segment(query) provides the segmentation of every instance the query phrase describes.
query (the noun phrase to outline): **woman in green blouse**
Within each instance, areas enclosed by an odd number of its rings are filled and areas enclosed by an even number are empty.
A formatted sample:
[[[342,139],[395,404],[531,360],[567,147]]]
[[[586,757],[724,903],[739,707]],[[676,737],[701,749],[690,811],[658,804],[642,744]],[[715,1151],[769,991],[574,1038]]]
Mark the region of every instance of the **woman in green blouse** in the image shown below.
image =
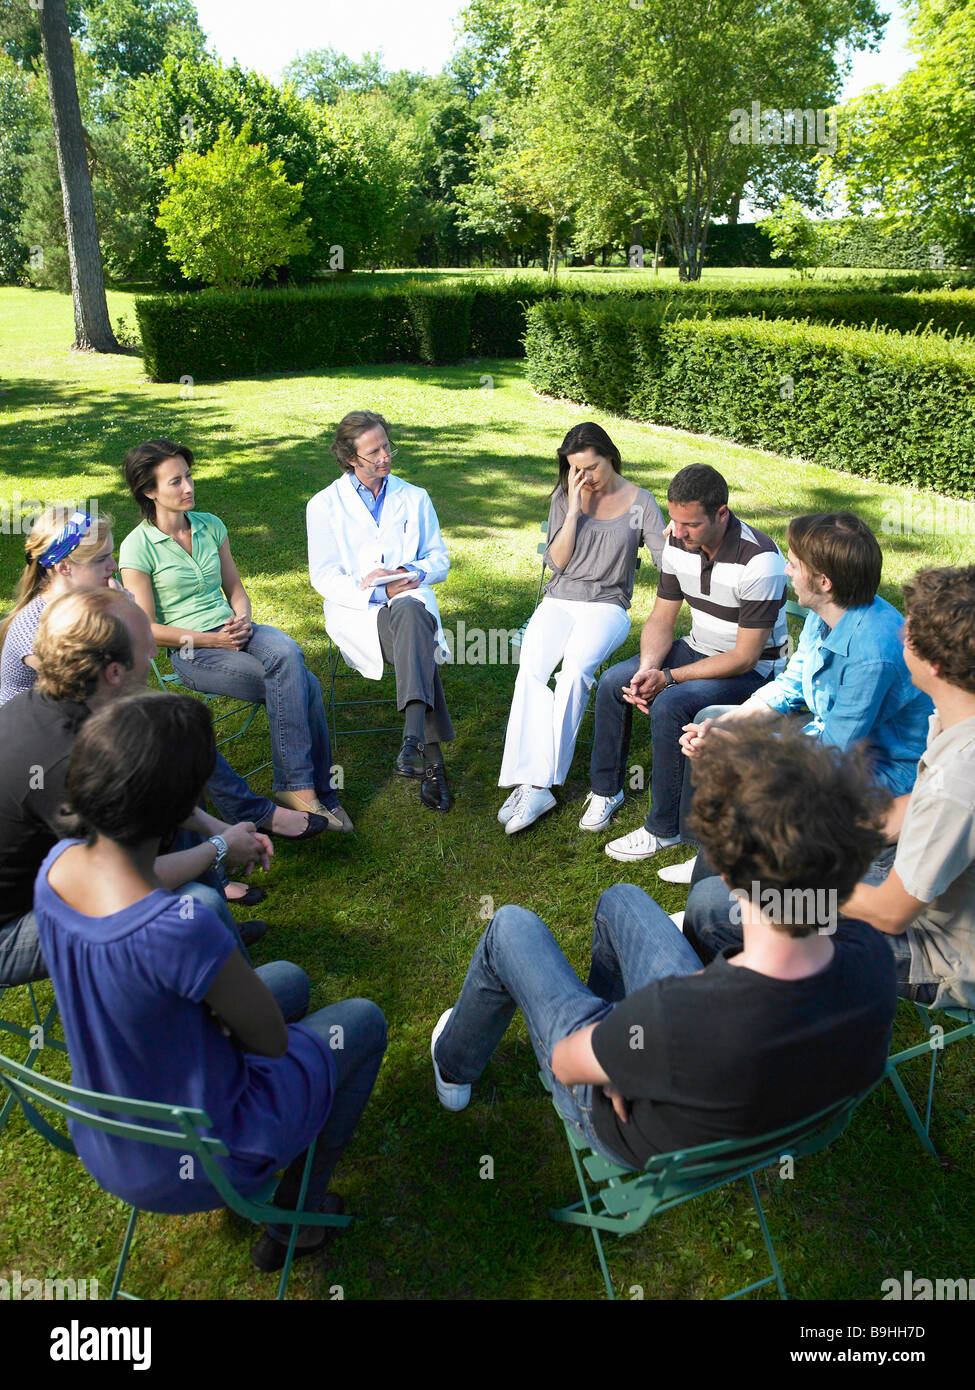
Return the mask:
[[[271,734],[275,800],[280,805],[324,817],[330,830],[352,831],[352,824],[331,786],[331,749],[320,684],[307,668],[300,646],[276,627],[251,623],[251,604],[233,560],[226,527],[217,516],[194,510],[193,452],[166,439],[154,439],[130,449],[123,463],[126,481],[142,511],[144,520],[124,539],[119,553],[123,582],[149,617],[157,644],[171,649],[172,666],[184,685],[195,691],[266,703]]]

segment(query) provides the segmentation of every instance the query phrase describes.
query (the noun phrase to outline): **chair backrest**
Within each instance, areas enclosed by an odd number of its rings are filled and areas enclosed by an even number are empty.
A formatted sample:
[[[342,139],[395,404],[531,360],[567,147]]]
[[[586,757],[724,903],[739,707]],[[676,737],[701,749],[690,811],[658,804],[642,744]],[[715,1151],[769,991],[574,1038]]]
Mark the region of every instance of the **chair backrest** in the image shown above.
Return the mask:
[[[785,607],[787,616],[791,616],[805,621],[809,614],[810,610],[797,602],[793,600],[787,600]]]
[[[627,1170],[611,1166],[596,1154],[582,1161],[593,1181],[609,1181],[599,1194],[607,1212],[615,1216],[627,1216],[632,1229],[639,1229],[661,1205],[735,1180],[754,1170],[778,1162],[787,1155],[797,1158],[813,1154],[828,1146],[846,1127],[857,1106],[873,1088],[835,1103],[811,1116],[755,1138],[721,1141],[652,1157],[641,1171],[624,1176]]]
[[[229,1153],[222,1141],[200,1132],[213,1127],[204,1110],[178,1105],[129,1099],[85,1090],[39,1074],[0,1053],[0,1081],[17,1098],[28,1121],[45,1139],[64,1152],[74,1153],[75,1149],[69,1138],[51,1125],[42,1112],[49,1111],[61,1117],[115,1137],[171,1148],[199,1157],[204,1170],[225,1201],[231,1204],[225,1190],[236,1196],[214,1159]]]

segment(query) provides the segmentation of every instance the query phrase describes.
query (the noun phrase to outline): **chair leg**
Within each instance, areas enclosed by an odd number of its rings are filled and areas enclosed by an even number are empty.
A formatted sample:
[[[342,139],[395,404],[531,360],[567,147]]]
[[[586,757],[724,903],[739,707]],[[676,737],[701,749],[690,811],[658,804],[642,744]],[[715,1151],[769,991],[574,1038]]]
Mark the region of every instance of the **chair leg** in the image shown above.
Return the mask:
[[[930,1156],[937,1159],[939,1156],[930,1138],[927,1127],[923,1124],[915,1106],[907,1092],[895,1066],[888,1063],[886,1074],[890,1080],[909,1120],[922,1145]],[[934,1075],[933,1067],[937,1057],[933,1057],[931,1079],[929,1091],[928,1124],[930,1120],[930,1104]]]
[[[730,1297],[736,1298],[774,1281],[773,1276],[781,1299],[788,1300],[788,1295],[774,1248],[754,1178],[754,1174],[751,1172],[747,1174],[747,1180],[774,1275],[750,1285]]]
[[[286,1257],[279,1282],[277,1297],[278,1302],[284,1300],[300,1226],[296,1221],[291,1228]],[[317,1140],[317,1135],[309,1146],[304,1167],[297,1205],[297,1210],[301,1213],[305,1208],[305,1201]]]
[[[615,1294],[609,1272],[602,1244],[600,1233],[597,1227],[590,1226],[595,1246],[598,1261],[603,1276],[608,1299],[615,1302]],[[577,1153],[570,1143],[570,1150],[585,1209],[588,1215],[592,1217],[593,1213],[584,1174]]]
[[[127,1295],[121,1294],[120,1289],[125,1266],[128,1258],[139,1210],[133,1206],[128,1222],[122,1250],[110,1296],[110,1301]]]

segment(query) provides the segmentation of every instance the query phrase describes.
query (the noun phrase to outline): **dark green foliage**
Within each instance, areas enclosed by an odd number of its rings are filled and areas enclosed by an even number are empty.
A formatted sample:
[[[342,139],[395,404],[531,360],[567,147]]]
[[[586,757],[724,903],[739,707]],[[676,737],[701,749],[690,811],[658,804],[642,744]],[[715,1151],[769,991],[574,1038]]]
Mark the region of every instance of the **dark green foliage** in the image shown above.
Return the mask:
[[[530,378],[536,389],[653,422],[732,439],[889,482],[909,484],[956,496],[975,497],[975,346],[931,332],[905,335],[893,332],[754,318],[669,317],[654,306],[560,303],[529,309],[526,345]]]
[[[406,297],[410,318],[415,332],[419,359],[428,364],[457,362],[467,355],[469,350],[472,291],[469,286],[450,284],[428,284],[413,282],[407,288]]]
[[[261,291],[234,297],[210,294],[171,295],[136,301],[148,371],[155,380],[175,380],[188,373],[198,380],[279,369],[340,366],[358,362],[418,361],[442,363],[483,356],[522,356],[526,306],[545,303],[612,306],[612,312],[630,324],[630,306],[653,306],[653,314],[731,316],[751,315],[870,326],[873,322],[908,333],[930,325],[945,332],[975,333],[975,290],[903,292],[904,282],[894,275],[876,290],[874,279],[847,287],[821,284],[778,288],[642,286],[596,294],[523,278],[425,283],[405,280],[395,285],[358,278],[310,288]],[[607,355],[610,365],[618,344],[613,333],[596,343],[586,317],[589,308],[565,320],[580,337],[564,346],[565,352]],[[166,320],[177,313],[182,330],[175,334]],[[907,286],[927,283],[918,275],[906,277]],[[552,389],[552,395],[572,395],[572,391]],[[568,361],[556,371],[571,372]]]

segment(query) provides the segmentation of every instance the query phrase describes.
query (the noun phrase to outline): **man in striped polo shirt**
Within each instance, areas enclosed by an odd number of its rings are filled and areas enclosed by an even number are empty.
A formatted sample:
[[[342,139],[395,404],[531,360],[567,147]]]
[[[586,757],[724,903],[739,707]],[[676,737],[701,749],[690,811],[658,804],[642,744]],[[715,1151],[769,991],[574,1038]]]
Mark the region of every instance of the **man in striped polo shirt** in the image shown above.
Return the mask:
[[[596,726],[591,759],[591,792],[579,829],[595,832],[605,827],[624,799],[623,785],[631,734],[633,706],[650,716],[652,753],[650,812],[641,828],[606,845],[606,853],[619,861],[640,860],[679,842],[681,795],[690,796],[689,768],[680,748],[681,729],[708,703],[739,704],[781,670],[786,655],[785,560],[773,539],[738,519],[728,508],[728,486],[723,476],[706,464],[682,468],[669,485],[667,502],[673,528],[663,552],[656,602],[642,630],[640,655],[611,667],[599,682],[596,704]],[[676,620],[685,599],[692,611],[690,636],[674,641]]]

